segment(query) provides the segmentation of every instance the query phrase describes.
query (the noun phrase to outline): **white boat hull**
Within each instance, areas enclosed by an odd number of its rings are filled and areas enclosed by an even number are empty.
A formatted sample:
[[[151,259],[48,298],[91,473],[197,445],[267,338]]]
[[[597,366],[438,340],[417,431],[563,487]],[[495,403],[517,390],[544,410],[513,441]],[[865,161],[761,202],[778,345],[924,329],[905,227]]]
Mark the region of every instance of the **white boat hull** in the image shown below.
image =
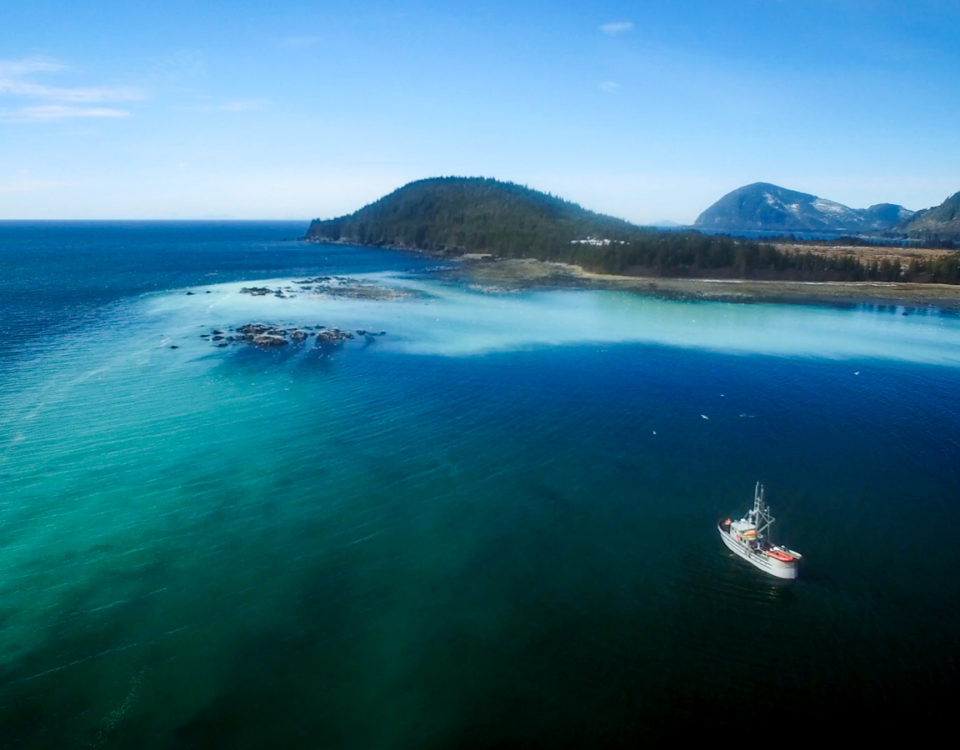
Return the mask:
[[[761,550],[752,548],[734,538],[719,525],[718,530],[725,545],[733,552],[759,569],[769,574],[782,579],[797,579],[798,561],[794,559],[787,561],[782,561],[768,555]]]

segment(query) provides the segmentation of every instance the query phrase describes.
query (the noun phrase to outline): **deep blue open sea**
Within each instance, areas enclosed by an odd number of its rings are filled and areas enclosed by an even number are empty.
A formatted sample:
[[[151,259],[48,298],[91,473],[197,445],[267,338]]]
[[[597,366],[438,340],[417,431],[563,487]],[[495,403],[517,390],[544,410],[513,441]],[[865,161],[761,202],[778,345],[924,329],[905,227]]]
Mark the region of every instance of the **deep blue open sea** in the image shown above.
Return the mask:
[[[853,735],[862,740],[904,726],[922,734],[950,722],[960,669],[960,318],[929,309],[678,302],[619,292],[561,290],[506,293],[448,282],[431,271],[436,262],[399,252],[301,243],[305,223],[12,223],[0,223],[0,748],[480,748],[629,747],[690,736],[807,739]],[[748,509],[756,480],[765,481],[779,540],[805,554],[799,580],[780,583],[729,555],[717,535],[716,520]],[[202,338],[253,321],[387,332],[326,351],[308,344],[264,350]],[[334,275],[378,292],[358,298],[303,289],[317,275]],[[249,286],[287,289],[283,296],[241,294]]]

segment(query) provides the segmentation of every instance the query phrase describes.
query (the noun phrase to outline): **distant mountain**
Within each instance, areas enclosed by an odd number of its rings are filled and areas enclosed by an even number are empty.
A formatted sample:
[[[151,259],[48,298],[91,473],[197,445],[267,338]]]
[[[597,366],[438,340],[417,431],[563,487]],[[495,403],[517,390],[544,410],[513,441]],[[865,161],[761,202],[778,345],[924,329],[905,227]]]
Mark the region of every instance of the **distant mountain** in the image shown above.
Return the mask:
[[[858,210],[864,217],[867,223],[867,229],[884,230],[894,228],[908,220],[915,215],[915,212],[896,204],[886,203],[872,205],[866,209]]]
[[[695,220],[694,227],[727,231],[752,230],[793,232],[856,232],[889,230],[910,218],[914,213],[896,204],[878,204],[865,209],[856,209],[813,195],[791,190],[768,183],[757,182],[737,189],[727,194],[707,209]]]
[[[960,192],[957,192],[938,206],[918,212],[902,225],[902,230],[911,236],[931,238],[950,239],[960,238]]]
[[[686,226],[669,219],[662,219],[664,220],[655,221],[645,225],[650,227],[662,229],[677,229]]]

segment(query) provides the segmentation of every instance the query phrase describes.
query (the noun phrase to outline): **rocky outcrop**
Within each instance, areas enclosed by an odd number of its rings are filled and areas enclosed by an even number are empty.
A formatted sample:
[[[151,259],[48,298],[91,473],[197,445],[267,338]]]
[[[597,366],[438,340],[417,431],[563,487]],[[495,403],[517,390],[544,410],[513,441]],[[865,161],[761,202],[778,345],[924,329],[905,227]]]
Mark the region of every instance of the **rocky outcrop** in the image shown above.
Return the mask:
[[[199,335],[201,338],[220,348],[227,347],[232,343],[245,344],[264,349],[274,349],[292,345],[301,346],[312,337],[316,348],[328,351],[356,338],[353,332],[334,327],[328,327],[323,325],[287,328],[255,321],[230,330],[236,335],[225,335],[224,331],[217,329]],[[361,329],[355,332],[369,343],[376,337],[385,335],[386,331],[372,332]]]
[[[272,296],[283,299],[295,297],[299,294],[329,296],[343,298],[382,300],[389,301],[418,296],[418,293],[412,290],[383,286],[373,281],[348,277],[330,276],[320,276],[293,281],[297,286],[288,285],[274,288],[266,287],[242,287],[240,293],[258,297]]]
[[[348,330],[322,325],[286,327],[264,322],[252,322],[227,330],[211,328],[200,334],[200,338],[219,348],[241,344],[263,349],[303,348],[312,337],[315,349],[328,352],[357,337],[369,344],[374,342],[378,336],[386,335],[384,331],[376,332],[358,329],[355,334]],[[345,297],[357,299],[390,300],[422,295],[417,291],[383,286],[369,279],[335,276],[319,276],[290,282],[286,285],[276,287],[260,286],[242,287],[238,292],[255,297],[273,297],[287,299],[302,295]],[[278,310],[272,300],[261,303],[271,310]]]

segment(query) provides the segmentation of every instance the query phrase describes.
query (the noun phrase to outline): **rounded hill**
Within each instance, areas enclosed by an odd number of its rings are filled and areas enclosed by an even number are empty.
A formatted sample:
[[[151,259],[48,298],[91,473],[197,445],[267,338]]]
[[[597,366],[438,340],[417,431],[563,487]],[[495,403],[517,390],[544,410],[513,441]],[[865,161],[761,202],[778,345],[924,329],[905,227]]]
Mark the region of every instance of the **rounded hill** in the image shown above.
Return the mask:
[[[477,177],[439,177],[412,182],[349,215],[327,220],[313,220],[307,234],[309,239],[373,245],[388,245],[437,252],[488,252],[500,255],[544,251],[588,239],[625,241],[641,230],[628,222],[593,212],[555,196],[512,183]]]

